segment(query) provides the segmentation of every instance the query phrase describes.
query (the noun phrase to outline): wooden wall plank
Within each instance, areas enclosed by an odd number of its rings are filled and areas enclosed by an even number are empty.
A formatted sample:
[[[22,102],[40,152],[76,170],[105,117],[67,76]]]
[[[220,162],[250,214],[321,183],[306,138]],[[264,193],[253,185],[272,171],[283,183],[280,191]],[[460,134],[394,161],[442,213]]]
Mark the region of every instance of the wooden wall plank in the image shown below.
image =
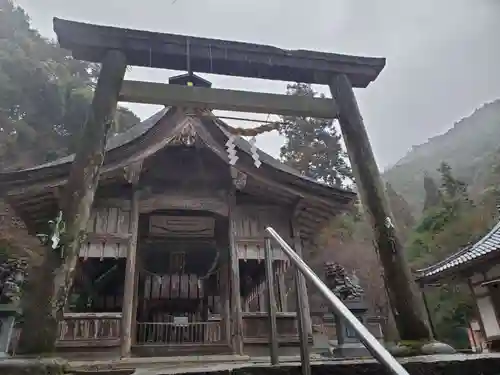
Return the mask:
[[[97,206],[92,210],[91,217],[87,226],[87,230],[89,234],[87,242],[80,250],[80,257],[85,259],[90,258],[125,258],[130,234],[129,232],[130,210],[126,210],[122,208],[109,206]]]

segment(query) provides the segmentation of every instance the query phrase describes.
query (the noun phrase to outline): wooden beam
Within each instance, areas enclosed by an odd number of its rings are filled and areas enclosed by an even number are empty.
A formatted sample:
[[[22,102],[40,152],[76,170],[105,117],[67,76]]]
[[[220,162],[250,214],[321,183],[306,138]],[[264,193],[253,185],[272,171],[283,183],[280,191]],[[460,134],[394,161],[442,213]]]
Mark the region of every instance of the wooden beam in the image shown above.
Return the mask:
[[[54,29],[61,47],[71,51],[76,59],[99,62],[104,51],[111,49],[120,49],[126,54],[130,65],[185,71],[188,57],[193,71],[198,72],[275,80],[289,82],[300,82],[327,85],[332,74],[346,73],[356,87],[365,87],[376,78],[385,65],[385,59],[337,54],[300,49],[290,50],[273,46],[191,36],[129,29],[89,24],[54,18]]]
[[[190,107],[198,109],[221,110],[257,113],[270,113],[287,116],[306,116],[322,118],[335,118],[337,114],[335,100],[324,98],[315,98],[265,93],[185,86],[151,82],[131,81],[124,81],[120,95],[120,101],[183,107]]]
[[[134,324],[133,319],[134,296],[136,287],[135,283],[136,279],[135,273],[136,269],[137,241],[138,235],[139,217],[138,196],[138,192],[134,190],[131,199],[131,206],[129,232],[131,235],[127,250],[127,256],[125,274],[121,328],[121,342],[120,351],[121,357],[130,357],[132,339],[132,324]]]
[[[426,322],[424,308],[420,297],[416,292],[416,288],[407,262],[405,258],[404,249],[397,235],[393,217],[389,206],[384,187],[359,107],[355,97],[351,83],[346,75],[333,76],[329,89],[339,106],[339,122],[361,201],[363,205],[365,213],[372,224],[377,252],[383,268],[387,291],[400,336],[402,340],[430,340],[430,331]]]

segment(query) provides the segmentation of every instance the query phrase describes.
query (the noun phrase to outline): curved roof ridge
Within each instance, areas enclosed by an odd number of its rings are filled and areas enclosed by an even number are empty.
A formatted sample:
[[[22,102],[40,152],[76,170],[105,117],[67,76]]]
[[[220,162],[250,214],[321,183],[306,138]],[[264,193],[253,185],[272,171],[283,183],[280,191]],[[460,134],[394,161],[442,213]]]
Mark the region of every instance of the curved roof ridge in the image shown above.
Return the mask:
[[[455,253],[441,261],[435,264],[417,271],[417,272],[421,272],[420,278],[432,276],[436,275],[446,270],[482,257],[495,251],[500,251],[500,220],[487,234],[473,244]]]
[[[106,152],[113,151],[118,151],[119,148],[125,147],[130,143],[135,141],[144,136],[156,126],[172,110],[176,111],[177,107],[165,107],[148,118],[133,126],[123,133],[114,136],[108,139],[106,146]],[[263,151],[259,148],[256,149],[262,163],[276,170],[280,171],[300,180],[321,187],[328,189],[341,195],[353,195],[357,194],[351,190],[329,185],[304,175],[297,170],[291,167]],[[41,170],[68,166],[74,160],[75,154],[71,154],[51,162],[20,170],[0,173],[6,177],[4,180],[11,184],[15,181],[18,183],[25,179],[20,177],[36,172],[45,173]],[[198,116],[203,123],[203,120],[208,121],[205,125],[217,129],[225,138],[230,137],[229,126],[210,111],[211,116]],[[236,139],[235,144],[239,151],[243,152],[251,156],[252,152],[250,143],[239,135]]]
[[[146,132],[156,124],[168,111],[170,107],[164,107],[164,108],[142,121],[132,126],[124,132],[116,134],[108,139],[106,145],[106,152],[124,145],[132,140],[137,138]],[[5,173],[11,173],[37,170],[67,163],[74,161],[75,153],[73,153],[68,155],[47,163],[40,164],[33,167]]]
[[[345,188],[329,185],[321,181],[316,180],[303,174],[299,171],[276,158],[257,147],[257,152],[261,161],[272,167],[294,176],[327,188],[334,189],[346,193],[356,194],[353,190]],[[247,140],[240,136],[237,135],[235,143],[240,150],[250,155],[251,155],[251,144]],[[230,133],[227,129],[229,125],[217,117],[214,116],[210,119],[215,122],[219,129],[223,132],[226,137],[229,137]]]

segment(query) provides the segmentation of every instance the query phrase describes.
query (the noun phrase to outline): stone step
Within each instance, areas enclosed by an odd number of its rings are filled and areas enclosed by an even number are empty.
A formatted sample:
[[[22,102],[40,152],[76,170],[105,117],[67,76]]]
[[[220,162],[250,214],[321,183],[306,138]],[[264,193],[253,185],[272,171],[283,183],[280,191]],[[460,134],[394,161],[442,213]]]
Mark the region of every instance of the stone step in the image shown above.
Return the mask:
[[[295,361],[291,358],[284,358],[278,366],[272,366],[262,358],[251,358],[246,361],[239,362],[235,361],[219,362],[204,361],[199,356],[196,361],[189,359],[189,363],[169,361],[163,358],[141,358],[122,360],[108,361],[108,369],[102,364],[93,367],[91,363],[74,367],[70,362],[54,359],[8,359],[0,360],[0,375],[45,375],[49,374],[68,375],[214,375],[302,375],[300,362]],[[411,375],[454,375],[458,374],[477,375],[498,375],[500,367],[500,353],[491,353],[487,354],[470,354],[432,355],[399,359]],[[311,375],[318,375],[381,375],[389,373],[379,363],[372,359],[333,359],[325,360],[311,359]],[[130,365],[141,365],[136,368]]]

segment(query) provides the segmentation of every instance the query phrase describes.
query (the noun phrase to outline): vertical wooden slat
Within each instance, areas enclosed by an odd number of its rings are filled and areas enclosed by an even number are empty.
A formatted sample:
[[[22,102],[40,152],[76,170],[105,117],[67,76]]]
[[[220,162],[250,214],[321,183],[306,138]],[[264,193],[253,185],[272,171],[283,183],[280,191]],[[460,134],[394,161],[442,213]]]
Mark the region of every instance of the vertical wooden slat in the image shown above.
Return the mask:
[[[235,237],[235,219],[234,215],[236,204],[235,190],[233,189],[229,195],[228,213],[229,227],[230,260],[231,262],[231,291],[232,325],[233,332],[232,333],[233,340],[232,344],[234,353],[243,355],[243,335],[242,328],[243,330],[242,311],[240,293],[240,285],[239,262]]]
[[[304,277],[295,266],[295,279],[298,326],[301,345],[300,346],[302,373],[304,375],[310,375],[311,373],[309,350],[309,331],[311,326],[307,291]],[[299,232],[293,220],[291,221],[291,230],[293,238],[294,246],[296,253],[302,258],[302,243]]]
[[[285,265],[284,261],[280,260],[277,261],[278,269],[278,284],[280,300],[281,310],[282,312],[286,312],[288,311],[286,290],[287,291],[285,280]]]
[[[129,357],[131,350],[131,345],[132,319],[133,299],[135,287],[135,279],[137,245],[139,214],[139,192],[134,187],[131,199],[130,226],[129,228],[130,238],[127,251],[127,257],[125,275],[123,303],[121,342],[120,352],[122,357]]]
[[[106,233],[107,229],[108,209],[109,208],[102,208],[97,210],[96,215],[96,219],[95,232],[98,233]]]

